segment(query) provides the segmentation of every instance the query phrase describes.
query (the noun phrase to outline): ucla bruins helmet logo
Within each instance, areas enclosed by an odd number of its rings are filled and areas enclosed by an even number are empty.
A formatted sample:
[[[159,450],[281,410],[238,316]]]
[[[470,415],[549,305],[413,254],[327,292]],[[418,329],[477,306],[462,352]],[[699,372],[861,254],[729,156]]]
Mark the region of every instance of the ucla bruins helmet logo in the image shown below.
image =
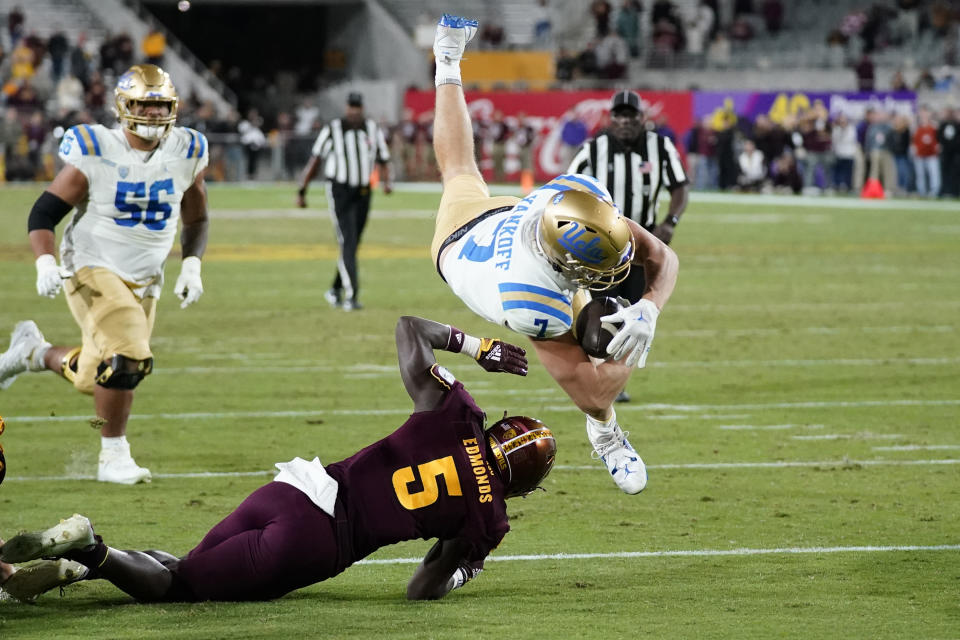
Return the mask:
[[[133,66],[119,77],[115,91],[115,106],[118,117],[123,127],[139,137],[149,140],[161,139],[168,134],[177,117],[178,103],[178,95],[168,74],[156,65],[141,64]],[[144,103],[166,105],[166,113],[161,115],[152,114],[148,115],[143,112]]]
[[[536,239],[539,250],[566,278],[579,287],[594,290],[602,290],[621,282],[629,273],[634,250],[631,231],[627,223],[611,202],[588,192],[572,189],[558,192],[548,203],[539,222]]]

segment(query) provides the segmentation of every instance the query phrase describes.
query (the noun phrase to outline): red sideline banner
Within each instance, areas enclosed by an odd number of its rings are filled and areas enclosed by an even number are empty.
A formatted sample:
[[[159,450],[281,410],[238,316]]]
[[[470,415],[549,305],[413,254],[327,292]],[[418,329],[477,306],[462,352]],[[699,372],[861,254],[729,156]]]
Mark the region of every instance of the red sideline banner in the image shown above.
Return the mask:
[[[472,91],[465,94],[471,118],[485,122],[493,118],[494,111],[501,111],[506,118],[522,116],[538,131],[538,140],[534,149],[534,162],[537,181],[543,181],[565,172],[583,137],[594,134],[607,124],[610,101],[615,91],[488,92]],[[679,133],[687,132],[693,125],[693,92],[672,92],[638,91],[644,103],[646,118]],[[419,119],[429,119],[434,109],[435,92],[429,91],[411,91],[406,92],[405,105]]]

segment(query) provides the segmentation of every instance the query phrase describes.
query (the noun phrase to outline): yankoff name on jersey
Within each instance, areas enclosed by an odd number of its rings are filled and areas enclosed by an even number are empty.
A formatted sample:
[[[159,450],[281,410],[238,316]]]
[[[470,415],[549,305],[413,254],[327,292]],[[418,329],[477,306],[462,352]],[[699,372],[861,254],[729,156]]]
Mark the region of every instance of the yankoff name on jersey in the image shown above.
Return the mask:
[[[479,503],[487,503],[492,502],[491,486],[489,480],[489,475],[490,471],[476,438],[462,439],[462,443],[468,456],[474,475],[480,495],[478,499]]]
[[[538,193],[535,191],[520,201],[515,207],[511,216],[499,227],[495,239],[495,254],[499,260],[496,264],[496,268],[503,270],[509,270],[512,253],[512,249],[522,216],[528,209]]]
[[[511,216],[498,228],[495,239],[495,253],[497,261],[495,265],[497,269],[505,270],[509,270],[515,238],[522,215],[516,214]]]

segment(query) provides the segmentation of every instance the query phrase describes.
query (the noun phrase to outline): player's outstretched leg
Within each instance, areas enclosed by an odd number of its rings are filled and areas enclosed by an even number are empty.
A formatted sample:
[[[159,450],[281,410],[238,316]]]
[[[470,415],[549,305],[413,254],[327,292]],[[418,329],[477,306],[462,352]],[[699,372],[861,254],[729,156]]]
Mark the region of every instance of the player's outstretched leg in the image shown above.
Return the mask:
[[[61,558],[54,560],[40,560],[19,568],[0,588],[14,598],[25,603],[31,603],[40,595],[50,590],[82,580],[88,573],[88,568],[78,562]]]
[[[645,464],[627,439],[627,435],[618,424],[615,414],[605,423],[587,416],[587,435],[594,449],[593,456],[604,463],[616,484],[626,493],[633,494],[641,492],[646,487],[647,477]]]
[[[9,347],[7,351],[0,355],[0,390],[8,388],[20,373],[27,371],[42,371],[46,369],[43,356],[50,347],[50,343],[45,341],[44,337],[34,322],[28,320],[17,323],[12,333]]]
[[[43,557],[58,557],[72,550],[77,550],[96,544],[96,539],[90,520],[79,514],[75,514],[69,518],[61,520],[59,524],[45,530],[20,534],[7,541],[0,549],[0,561],[12,564],[32,560]]]

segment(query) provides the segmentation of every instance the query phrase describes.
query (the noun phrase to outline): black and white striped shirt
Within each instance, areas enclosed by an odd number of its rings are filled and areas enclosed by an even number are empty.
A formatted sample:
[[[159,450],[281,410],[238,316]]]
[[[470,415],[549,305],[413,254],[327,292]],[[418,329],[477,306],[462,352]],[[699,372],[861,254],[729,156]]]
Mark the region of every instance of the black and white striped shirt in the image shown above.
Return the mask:
[[[652,230],[656,223],[658,199],[661,186],[671,190],[688,183],[678,151],[670,139],[648,130],[638,142],[630,147],[625,146],[614,137],[605,132],[585,142],[570,164],[568,173],[583,173],[595,177],[609,190],[621,212],[648,230]]]
[[[328,180],[353,187],[369,186],[371,173],[375,162],[385,163],[391,159],[383,131],[373,120],[368,118],[364,120],[362,127],[354,127],[338,117],[322,128],[312,148],[312,155],[324,158],[324,175]]]

